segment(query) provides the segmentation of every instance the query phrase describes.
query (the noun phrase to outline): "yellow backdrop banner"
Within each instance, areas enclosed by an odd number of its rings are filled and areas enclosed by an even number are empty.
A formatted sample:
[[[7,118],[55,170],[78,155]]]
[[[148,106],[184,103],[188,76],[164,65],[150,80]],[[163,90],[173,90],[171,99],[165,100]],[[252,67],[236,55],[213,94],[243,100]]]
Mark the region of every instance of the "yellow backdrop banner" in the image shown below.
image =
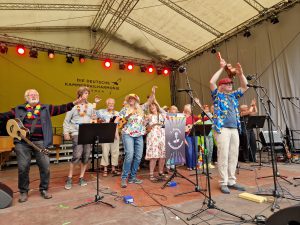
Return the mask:
[[[116,99],[116,109],[119,110],[122,106],[124,99],[127,94],[134,93],[140,97],[141,102],[145,102],[151,91],[151,87],[154,85],[158,86],[157,93],[157,98],[161,106],[166,105],[170,105],[170,89],[168,76],[157,75],[155,70],[152,74],[146,72],[142,73],[137,65],[132,71],[118,69],[120,64],[112,63],[111,69],[106,69],[103,64],[104,61],[87,59],[83,64],[79,62],[78,57],[74,57],[75,61],[71,64],[67,63],[65,55],[56,54],[54,59],[49,59],[46,52],[39,52],[38,58],[29,58],[28,49],[24,56],[17,55],[15,48],[9,48],[8,54],[0,54],[0,71],[1,77],[0,86],[1,90],[0,95],[1,101],[0,108],[0,112],[6,112],[16,106],[25,102],[24,97],[24,93],[26,89],[37,89],[40,94],[40,102],[46,104],[62,104],[76,100],[76,91],[81,86],[86,86],[90,87],[91,93],[89,98],[89,102],[94,102],[94,97],[97,95],[102,99],[97,108],[105,108],[105,100],[110,97]],[[62,126],[64,115],[53,117],[53,126],[58,127]]]

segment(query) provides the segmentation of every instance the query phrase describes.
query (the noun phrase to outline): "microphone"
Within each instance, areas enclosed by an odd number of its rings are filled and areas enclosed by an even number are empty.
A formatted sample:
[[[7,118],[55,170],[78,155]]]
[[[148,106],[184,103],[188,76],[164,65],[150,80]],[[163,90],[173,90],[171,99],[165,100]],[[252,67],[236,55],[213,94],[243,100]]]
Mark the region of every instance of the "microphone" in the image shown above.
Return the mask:
[[[177,89],[177,92],[188,92],[192,91],[192,89]]]
[[[251,84],[247,84],[248,87],[259,88],[265,88],[263,86]]]
[[[256,78],[256,74],[252,75],[247,75],[246,78],[247,80],[251,80]]]

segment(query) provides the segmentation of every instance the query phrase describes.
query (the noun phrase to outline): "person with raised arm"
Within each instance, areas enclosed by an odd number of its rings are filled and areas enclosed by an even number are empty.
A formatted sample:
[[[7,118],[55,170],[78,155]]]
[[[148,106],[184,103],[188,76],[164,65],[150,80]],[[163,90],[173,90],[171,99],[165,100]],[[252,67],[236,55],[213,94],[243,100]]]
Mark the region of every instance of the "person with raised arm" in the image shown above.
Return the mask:
[[[239,131],[241,127],[239,111],[239,105],[238,101],[239,99],[247,89],[247,80],[243,72],[241,64],[237,63],[235,69],[231,64],[227,64],[225,60],[222,58],[220,53],[218,53],[220,64],[220,68],[212,77],[210,81],[210,88],[214,106],[213,123],[214,134],[216,139],[218,151],[218,169],[220,177],[220,188],[222,193],[229,194],[231,189],[243,191],[246,189],[236,182],[235,174],[238,161],[239,147]],[[240,86],[237,90],[233,91],[233,82],[231,78],[235,77],[235,76],[239,78]],[[227,73],[228,77],[218,80],[224,71]]]

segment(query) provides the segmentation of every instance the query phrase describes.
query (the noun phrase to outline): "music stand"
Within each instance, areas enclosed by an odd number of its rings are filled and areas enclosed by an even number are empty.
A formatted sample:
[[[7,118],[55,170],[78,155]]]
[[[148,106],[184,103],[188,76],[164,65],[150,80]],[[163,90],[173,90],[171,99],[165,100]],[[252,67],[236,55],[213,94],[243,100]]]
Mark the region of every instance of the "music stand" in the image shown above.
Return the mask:
[[[93,151],[94,151],[97,144],[97,147],[99,143],[113,143],[114,141],[115,134],[116,130],[116,124],[114,123],[91,123],[87,124],[79,124],[78,144],[92,144]],[[97,151],[97,185],[95,199],[94,201],[87,202],[80,205],[73,209],[77,209],[91,204],[98,203],[102,203],[112,207],[113,208],[115,208],[115,206],[109,203],[101,201],[105,197],[99,195],[99,155]]]
[[[250,129],[256,129],[256,138],[258,138],[258,129],[264,127],[265,119],[266,121],[266,115],[262,115],[260,116],[250,116],[246,125],[246,132]],[[262,151],[262,149],[260,149],[259,154],[259,164],[257,165],[251,165],[254,166],[263,166],[261,159]],[[251,143],[248,143],[248,147],[249,145]],[[253,156],[252,157],[254,160]],[[252,151],[251,152],[252,154]]]

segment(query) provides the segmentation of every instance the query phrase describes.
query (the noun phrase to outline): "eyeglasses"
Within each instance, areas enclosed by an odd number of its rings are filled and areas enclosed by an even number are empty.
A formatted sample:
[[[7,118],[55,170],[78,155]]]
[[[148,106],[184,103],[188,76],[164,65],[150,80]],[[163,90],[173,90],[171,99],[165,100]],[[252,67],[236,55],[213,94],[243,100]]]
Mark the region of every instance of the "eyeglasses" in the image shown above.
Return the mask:
[[[224,83],[224,85],[228,85],[226,86],[232,85],[232,83]]]
[[[40,95],[38,94],[29,94],[26,96],[31,97],[36,97]]]

